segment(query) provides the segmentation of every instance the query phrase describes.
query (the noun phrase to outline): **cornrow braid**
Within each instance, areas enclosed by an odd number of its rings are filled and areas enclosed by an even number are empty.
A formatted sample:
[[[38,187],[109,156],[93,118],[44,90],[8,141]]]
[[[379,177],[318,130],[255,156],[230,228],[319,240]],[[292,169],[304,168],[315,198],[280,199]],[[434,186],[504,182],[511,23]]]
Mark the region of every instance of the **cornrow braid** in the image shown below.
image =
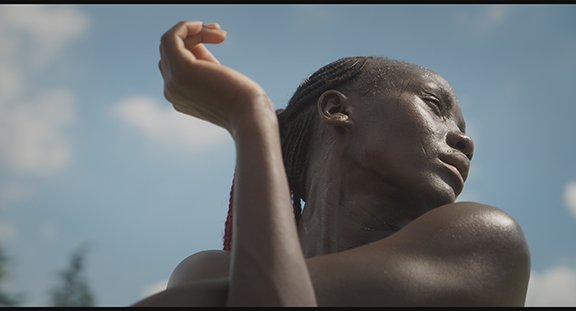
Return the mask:
[[[346,57],[331,63],[321,68],[304,81],[297,89],[282,114],[283,124],[281,141],[285,166],[292,197],[292,202],[296,219],[299,220],[302,211],[301,200],[306,201],[305,194],[305,184],[308,161],[308,152],[313,120],[318,116],[314,107],[319,96],[326,91],[337,87],[345,83],[349,82],[359,74],[370,57]]]
[[[302,214],[301,200],[306,201],[305,192],[306,171],[308,163],[308,153],[313,121],[316,117],[316,109],[309,109],[314,107],[319,96],[326,91],[337,87],[345,83],[350,82],[362,71],[367,61],[374,57],[345,57],[331,63],[319,69],[303,81],[297,88],[285,109],[278,109],[277,114],[279,123],[280,137],[285,168],[290,189],[293,209],[296,222],[298,223]],[[229,206],[223,240],[223,249],[229,251],[232,246],[233,189],[234,181],[231,188]]]

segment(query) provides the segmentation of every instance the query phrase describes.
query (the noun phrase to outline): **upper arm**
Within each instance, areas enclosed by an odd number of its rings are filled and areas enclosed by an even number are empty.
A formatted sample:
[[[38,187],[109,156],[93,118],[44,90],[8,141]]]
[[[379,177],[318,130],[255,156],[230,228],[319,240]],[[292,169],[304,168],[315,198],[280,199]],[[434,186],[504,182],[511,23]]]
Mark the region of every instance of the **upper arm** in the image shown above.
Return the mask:
[[[308,259],[308,266],[314,285],[319,305],[374,306],[455,306],[505,306],[523,306],[530,270],[530,260],[527,245],[520,227],[510,216],[495,208],[475,203],[456,203],[437,208],[417,218],[395,234],[379,241],[341,252]]]
[[[229,271],[229,253],[221,250],[205,250],[189,256],[180,262],[171,274],[168,281],[167,287],[169,288],[178,287],[190,282],[195,281],[221,278],[228,277]]]

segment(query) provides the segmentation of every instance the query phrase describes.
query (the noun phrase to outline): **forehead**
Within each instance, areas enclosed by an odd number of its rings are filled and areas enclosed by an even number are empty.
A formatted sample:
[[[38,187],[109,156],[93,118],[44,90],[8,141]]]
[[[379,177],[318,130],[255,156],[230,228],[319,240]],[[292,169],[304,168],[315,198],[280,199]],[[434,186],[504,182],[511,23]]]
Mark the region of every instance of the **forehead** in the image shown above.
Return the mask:
[[[423,89],[437,92],[447,100],[457,103],[458,101],[456,94],[447,80],[438,74],[426,68],[417,67],[415,68],[408,68],[401,73],[398,77],[398,79],[403,80],[407,84],[416,89]]]
[[[400,92],[404,92],[409,91],[415,94],[420,94],[424,92],[432,94],[447,105],[462,131],[465,131],[465,122],[456,93],[446,79],[433,71],[426,68],[414,65],[406,65],[396,69],[393,75],[388,77],[388,85],[389,91],[391,86]]]

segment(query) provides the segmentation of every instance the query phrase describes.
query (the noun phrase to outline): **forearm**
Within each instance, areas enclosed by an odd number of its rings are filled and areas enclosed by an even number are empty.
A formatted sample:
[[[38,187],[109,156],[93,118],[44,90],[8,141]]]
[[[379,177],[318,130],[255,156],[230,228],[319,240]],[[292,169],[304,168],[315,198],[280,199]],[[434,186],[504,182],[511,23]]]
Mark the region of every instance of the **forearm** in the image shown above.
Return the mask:
[[[260,117],[251,119],[239,125],[233,134],[236,145],[237,158],[234,197],[234,227],[230,272],[230,287],[228,299],[228,306],[311,306],[316,305],[315,295],[302,251],[299,242],[292,210],[289,189],[283,164],[276,116],[266,111]]]

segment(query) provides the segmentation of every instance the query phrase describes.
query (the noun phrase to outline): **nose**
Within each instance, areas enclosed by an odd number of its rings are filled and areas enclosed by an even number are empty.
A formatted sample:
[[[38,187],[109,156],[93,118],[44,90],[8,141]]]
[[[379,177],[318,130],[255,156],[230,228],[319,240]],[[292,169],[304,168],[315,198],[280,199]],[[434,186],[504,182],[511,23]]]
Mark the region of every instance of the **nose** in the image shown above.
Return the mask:
[[[462,152],[471,160],[473,156],[474,150],[474,144],[472,139],[468,136],[459,131],[450,131],[447,136],[447,141],[448,145]]]

